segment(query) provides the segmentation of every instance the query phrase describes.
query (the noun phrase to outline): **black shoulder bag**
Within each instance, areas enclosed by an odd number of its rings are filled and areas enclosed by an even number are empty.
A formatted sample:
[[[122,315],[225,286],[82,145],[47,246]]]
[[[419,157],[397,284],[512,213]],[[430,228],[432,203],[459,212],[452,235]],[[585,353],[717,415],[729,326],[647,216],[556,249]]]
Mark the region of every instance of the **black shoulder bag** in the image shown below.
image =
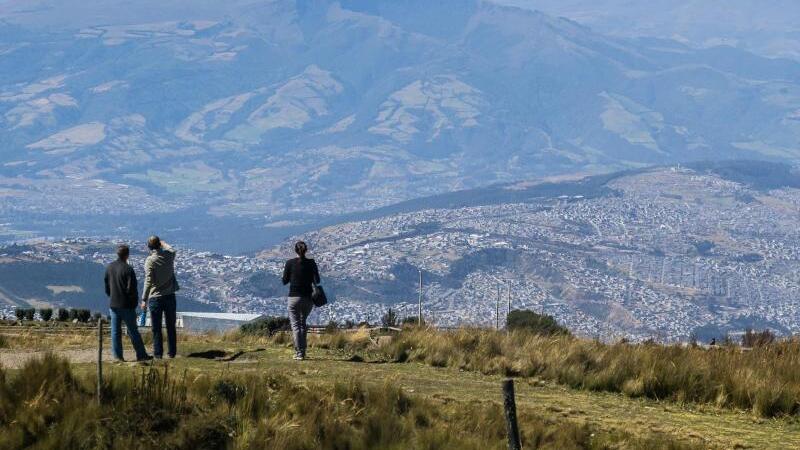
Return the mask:
[[[315,307],[322,307],[328,303],[326,295],[322,286],[312,283],[313,290],[312,294],[311,299]]]

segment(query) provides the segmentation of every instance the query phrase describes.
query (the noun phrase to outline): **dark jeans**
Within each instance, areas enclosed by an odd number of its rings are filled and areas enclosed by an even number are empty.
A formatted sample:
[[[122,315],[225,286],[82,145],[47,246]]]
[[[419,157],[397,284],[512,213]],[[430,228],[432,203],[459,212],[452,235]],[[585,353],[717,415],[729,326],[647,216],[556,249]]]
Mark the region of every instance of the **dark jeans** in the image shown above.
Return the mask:
[[[166,320],[166,324],[168,344],[168,356],[175,357],[177,352],[176,348],[177,344],[176,339],[176,298],[175,294],[165,295],[165,296],[149,298],[149,309],[151,316],[151,324],[153,339],[153,356],[160,359],[163,355],[162,322],[162,315]]]
[[[124,322],[133,347],[135,351],[137,360],[147,357],[145,348],[136,323],[136,310],[133,308],[110,308],[112,353],[115,358],[121,360],[123,359],[123,352],[121,332],[122,323]]]
[[[290,322],[293,334],[293,339],[295,351],[295,355],[301,357],[305,357],[306,353],[307,331],[307,319],[313,308],[313,304],[310,297],[288,297],[288,310]]]

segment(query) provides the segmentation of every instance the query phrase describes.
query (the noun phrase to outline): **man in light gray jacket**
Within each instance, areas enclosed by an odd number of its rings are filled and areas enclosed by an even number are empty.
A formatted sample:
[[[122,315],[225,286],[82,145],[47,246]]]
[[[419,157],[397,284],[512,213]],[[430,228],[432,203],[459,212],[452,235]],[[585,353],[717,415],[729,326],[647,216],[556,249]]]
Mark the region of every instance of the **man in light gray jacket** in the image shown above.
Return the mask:
[[[175,293],[180,289],[175,275],[174,266],[176,252],[173,248],[156,236],[150,236],[147,245],[151,253],[145,260],[145,279],[142,300],[142,309],[148,308],[148,303],[151,316],[151,323],[153,338],[153,356],[158,359],[163,358],[162,321],[162,315],[166,320],[166,324],[168,343],[168,357],[173,358],[177,355],[176,328],[176,298]]]

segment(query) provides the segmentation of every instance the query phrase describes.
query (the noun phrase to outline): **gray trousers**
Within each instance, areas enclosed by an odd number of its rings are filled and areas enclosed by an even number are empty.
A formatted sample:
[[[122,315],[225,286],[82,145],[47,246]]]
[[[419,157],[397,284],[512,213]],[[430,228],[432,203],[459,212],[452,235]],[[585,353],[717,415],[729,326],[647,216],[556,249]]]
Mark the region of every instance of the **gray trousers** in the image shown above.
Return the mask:
[[[307,319],[313,308],[313,304],[310,297],[288,297],[288,310],[290,323],[293,334],[293,341],[296,355],[304,357],[306,353],[307,333]]]

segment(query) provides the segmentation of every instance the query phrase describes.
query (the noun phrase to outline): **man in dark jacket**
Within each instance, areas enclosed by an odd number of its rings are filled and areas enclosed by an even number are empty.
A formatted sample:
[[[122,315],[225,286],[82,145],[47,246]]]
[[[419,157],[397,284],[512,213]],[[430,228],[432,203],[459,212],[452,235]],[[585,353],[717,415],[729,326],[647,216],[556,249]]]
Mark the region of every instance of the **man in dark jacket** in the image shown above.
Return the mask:
[[[138,300],[138,291],[136,275],[133,269],[127,262],[129,255],[129,247],[125,245],[120,245],[117,250],[118,259],[107,266],[105,277],[105,290],[110,299],[110,306],[112,353],[117,361],[124,361],[121,334],[121,324],[124,322],[136,354],[137,361],[145,361],[151,359],[147,354],[136,324],[136,308]]]

